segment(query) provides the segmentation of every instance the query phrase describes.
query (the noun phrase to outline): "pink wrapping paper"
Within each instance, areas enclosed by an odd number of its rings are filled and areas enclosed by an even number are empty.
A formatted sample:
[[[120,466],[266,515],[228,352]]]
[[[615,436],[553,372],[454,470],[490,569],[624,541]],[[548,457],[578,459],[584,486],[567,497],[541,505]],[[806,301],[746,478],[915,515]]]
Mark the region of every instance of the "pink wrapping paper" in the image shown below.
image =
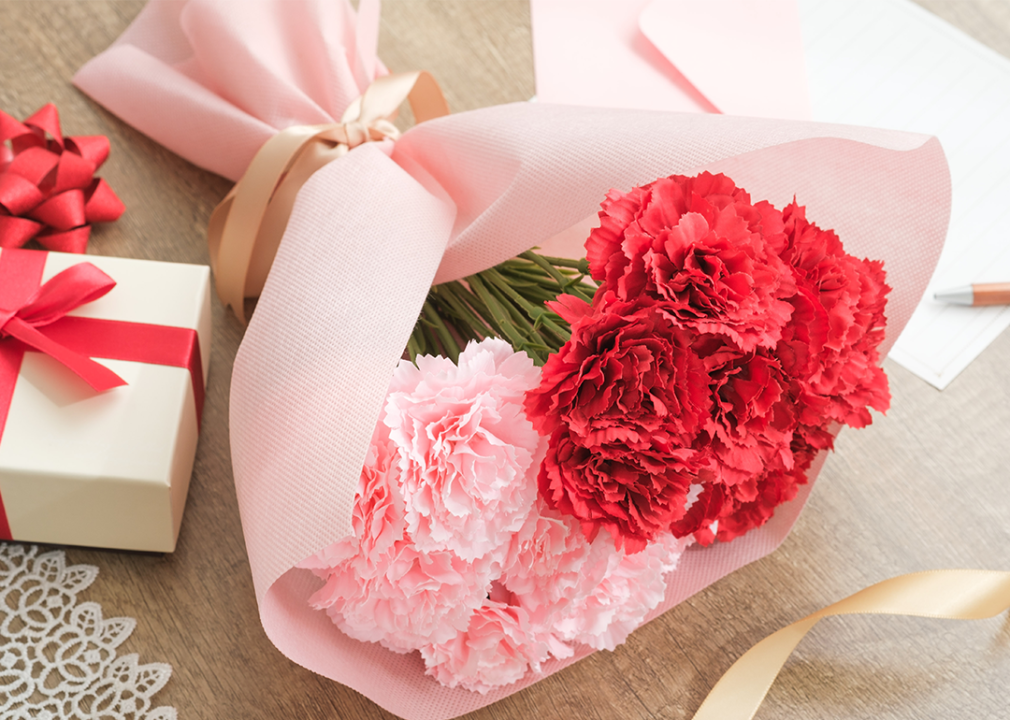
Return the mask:
[[[351,532],[350,516],[360,468],[391,377],[430,285],[481,270],[546,241],[593,214],[609,188],[626,189],[676,172],[723,171],[758,198],[783,206],[795,196],[818,225],[835,229],[851,254],[883,259],[892,287],[885,354],[907,321],[929,280],[945,235],[950,206],[950,180],[942,150],[936,138],[863,128],[740,118],[514,104],[449,116],[409,130],[397,143],[365,144],[316,173],[302,189],[257,309],[236,358],[231,391],[231,452],[243,526],[263,627],[279,649],[297,663],[355,689],[396,714],[416,720],[440,720],[475,710],[538,680],[542,674],[485,695],[445,688],[426,676],[418,654],[402,655],[348,638],[305,601],[321,581],[295,564]],[[316,79],[269,65],[288,56],[282,50],[258,64],[220,70],[237,83],[228,87],[229,100],[169,79],[173,68],[150,78],[130,75],[155,107],[126,119],[157,139],[164,137],[158,110],[174,105],[192,131],[213,125],[215,133],[243,135],[243,141],[227,148],[188,144],[183,149],[197,164],[233,177],[265,131],[235,107],[253,108],[252,98],[303,123],[319,122],[315,115],[284,104]],[[185,36],[197,58],[220,36],[261,49],[266,26],[245,23],[231,4],[212,5],[212,29],[193,26],[208,4],[194,1],[177,12],[153,2],[119,42],[84,68],[75,82],[115,112],[137,88],[122,82],[139,49],[124,40],[159,48],[161,24]],[[670,578],[666,600],[653,617],[734,570],[774,550],[786,536],[810,491],[807,485],[796,500],[780,508],[770,523],[732,543],[688,551]],[[319,29],[295,21],[270,31],[274,49],[308,45]],[[549,674],[592,652],[585,647],[570,660],[546,663]],[[190,58],[177,59],[189,77],[203,77]],[[330,46],[332,66],[340,67],[347,52]],[[277,83],[256,86],[261,73]],[[812,480],[825,458],[821,456],[810,473]],[[341,38],[357,41],[345,26]],[[339,102],[328,113],[339,118]]]

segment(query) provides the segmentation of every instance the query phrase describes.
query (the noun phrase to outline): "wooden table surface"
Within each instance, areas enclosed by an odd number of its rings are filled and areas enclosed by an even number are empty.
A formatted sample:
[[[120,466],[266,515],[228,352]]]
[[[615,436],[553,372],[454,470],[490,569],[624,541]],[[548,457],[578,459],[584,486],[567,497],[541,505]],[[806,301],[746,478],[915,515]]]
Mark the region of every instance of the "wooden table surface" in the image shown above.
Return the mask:
[[[844,430],[805,511],[781,549],[710,587],[638,631],[616,652],[601,652],[469,718],[690,718],[712,685],[741,653],[780,627],[880,579],[929,568],[968,567],[1010,570],[1010,333],[1005,333],[942,393],[890,361],[886,363],[893,389],[893,409],[864,431]],[[173,678],[155,700],[177,707],[181,718],[388,718],[389,714],[355,692],[298,667],[272,647],[259,623],[233,486],[228,445],[229,370],[243,333],[240,325],[215,302],[211,372],[202,433],[178,550],[166,555],[67,548],[69,561],[98,565],[101,575],[84,597],[101,603],[106,614],[136,617],[137,629],[121,650],[173,665]],[[58,104],[67,134],[108,134],[112,157],[101,171],[129,208],[122,220],[94,231],[89,253],[206,264],[205,227],[209,214],[230,183],[183,161],[114,117],[69,85],[74,71],[113,41],[143,6],[136,0],[53,2],[0,0],[0,109],[23,118],[48,101]],[[758,715],[762,718],[1010,718],[1010,622],[1005,615],[988,621],[962,622],[898,618],[841,617],[823,622],[797,650]],[[525,99],[534,93],[528,5],[518,0],[385,0],[379,50],[392,70],[429,69],[441,81],[454,111]],[[1010,2],[1006,0],[921,0],[921,4],[1003,54],[1010,56]]]

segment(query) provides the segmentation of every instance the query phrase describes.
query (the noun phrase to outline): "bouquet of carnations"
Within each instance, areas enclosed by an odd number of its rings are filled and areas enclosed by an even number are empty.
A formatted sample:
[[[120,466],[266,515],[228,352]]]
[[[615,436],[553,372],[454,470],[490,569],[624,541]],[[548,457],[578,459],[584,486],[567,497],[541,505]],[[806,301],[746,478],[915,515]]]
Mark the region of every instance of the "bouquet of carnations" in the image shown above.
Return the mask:
[[[570,658],[573,642],[613,650],[666,595],[666,580],[687,543],[730,540],[765,523],[779,505],[795,497],[817,452],[831,446],[836,426],[870,423],[869,407],[884,411],[890,400],[877,349],[884,337],[886,286],[881,263],[849,256],[836,235],[810,222],[795,201],[781,211],[766,202],[755,202],[726,176],[703,173],[695,177],[671,176],[628,192],[610,191],[586,244],[588,262],[544,257],[532,252],[459,281],[433,288],[395,373],[361,473],[353,508],[353,533],[300,564],[327,580],[310,600],[350,636],[401,652],[419,650],[429,673],[446,685],[480,691],[517,681],[549,657]],[[586,269],[599,286],[588,285],[568,268]]]
[[[880,363],[923,293],[945,235],[951,193],[945,160],[935,137],[796,122],[513,104],[427,120],[398,137],[365,113],[383,70],[349,6],[310,2],[285,5],[285,23],[273,23],[275,5],[194,2],[149,4],[123,38],[78,73],[77,84],[137,127],[200,165],[238,180],[246,166],[256,167],[273,142],[332,124],[345,147],[334,162],[317,164],[297,193],[281,192],[296,172],[285,165],[263,195],[296,197],[235,363],[231,392],[231,445],[238,499],[263,628],[279,649],[300,664],[351,687],[405,718],[447,718],[474,710],[623,639],[638,626],[746,563],[770,553],[790,531],[840,425],[864,426],[889,400]],[[358,18],[376,19],[370,3],[362,0]],[[362,92],[361,117],[344,110]],[[234,57],[255,58],[236,73]]]

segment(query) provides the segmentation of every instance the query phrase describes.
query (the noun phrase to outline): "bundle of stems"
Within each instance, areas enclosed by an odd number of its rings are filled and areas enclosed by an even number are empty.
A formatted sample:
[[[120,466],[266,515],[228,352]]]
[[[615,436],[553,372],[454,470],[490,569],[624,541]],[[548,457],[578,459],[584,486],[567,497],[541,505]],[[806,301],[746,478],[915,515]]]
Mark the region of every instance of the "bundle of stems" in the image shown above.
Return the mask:
[[[510,343],[516,351],[524,351],[540,366],[570,338],[570,326],[544,304],[568,293],[591,303],[596,286],[585,279],[589,272],[588,261],[542,256],[531,250],[494,267],[463,279],[432,286],[408,343],[407,352],[411,362],[419,355],[431,354],[444,356],[456,361],[461,350],[470,340],[498,337]]]

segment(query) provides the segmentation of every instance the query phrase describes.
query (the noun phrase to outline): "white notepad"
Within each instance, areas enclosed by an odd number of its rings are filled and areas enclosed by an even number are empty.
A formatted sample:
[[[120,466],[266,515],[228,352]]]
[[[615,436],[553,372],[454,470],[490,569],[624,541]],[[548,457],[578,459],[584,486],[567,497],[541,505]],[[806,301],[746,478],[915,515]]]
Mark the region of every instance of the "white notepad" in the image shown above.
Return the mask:
[[[814,120],[909,130],[938,136],[948,157],[953,185],[952,212],[948,240],[926,295],[889,356],[938,388],[944,388],[1010,324],[1010,307],[970,308],[940,304],[932,299],[934,290],[973,283],[1010,281],[1010,60],[972,39],[909,0],[798,0]]]

